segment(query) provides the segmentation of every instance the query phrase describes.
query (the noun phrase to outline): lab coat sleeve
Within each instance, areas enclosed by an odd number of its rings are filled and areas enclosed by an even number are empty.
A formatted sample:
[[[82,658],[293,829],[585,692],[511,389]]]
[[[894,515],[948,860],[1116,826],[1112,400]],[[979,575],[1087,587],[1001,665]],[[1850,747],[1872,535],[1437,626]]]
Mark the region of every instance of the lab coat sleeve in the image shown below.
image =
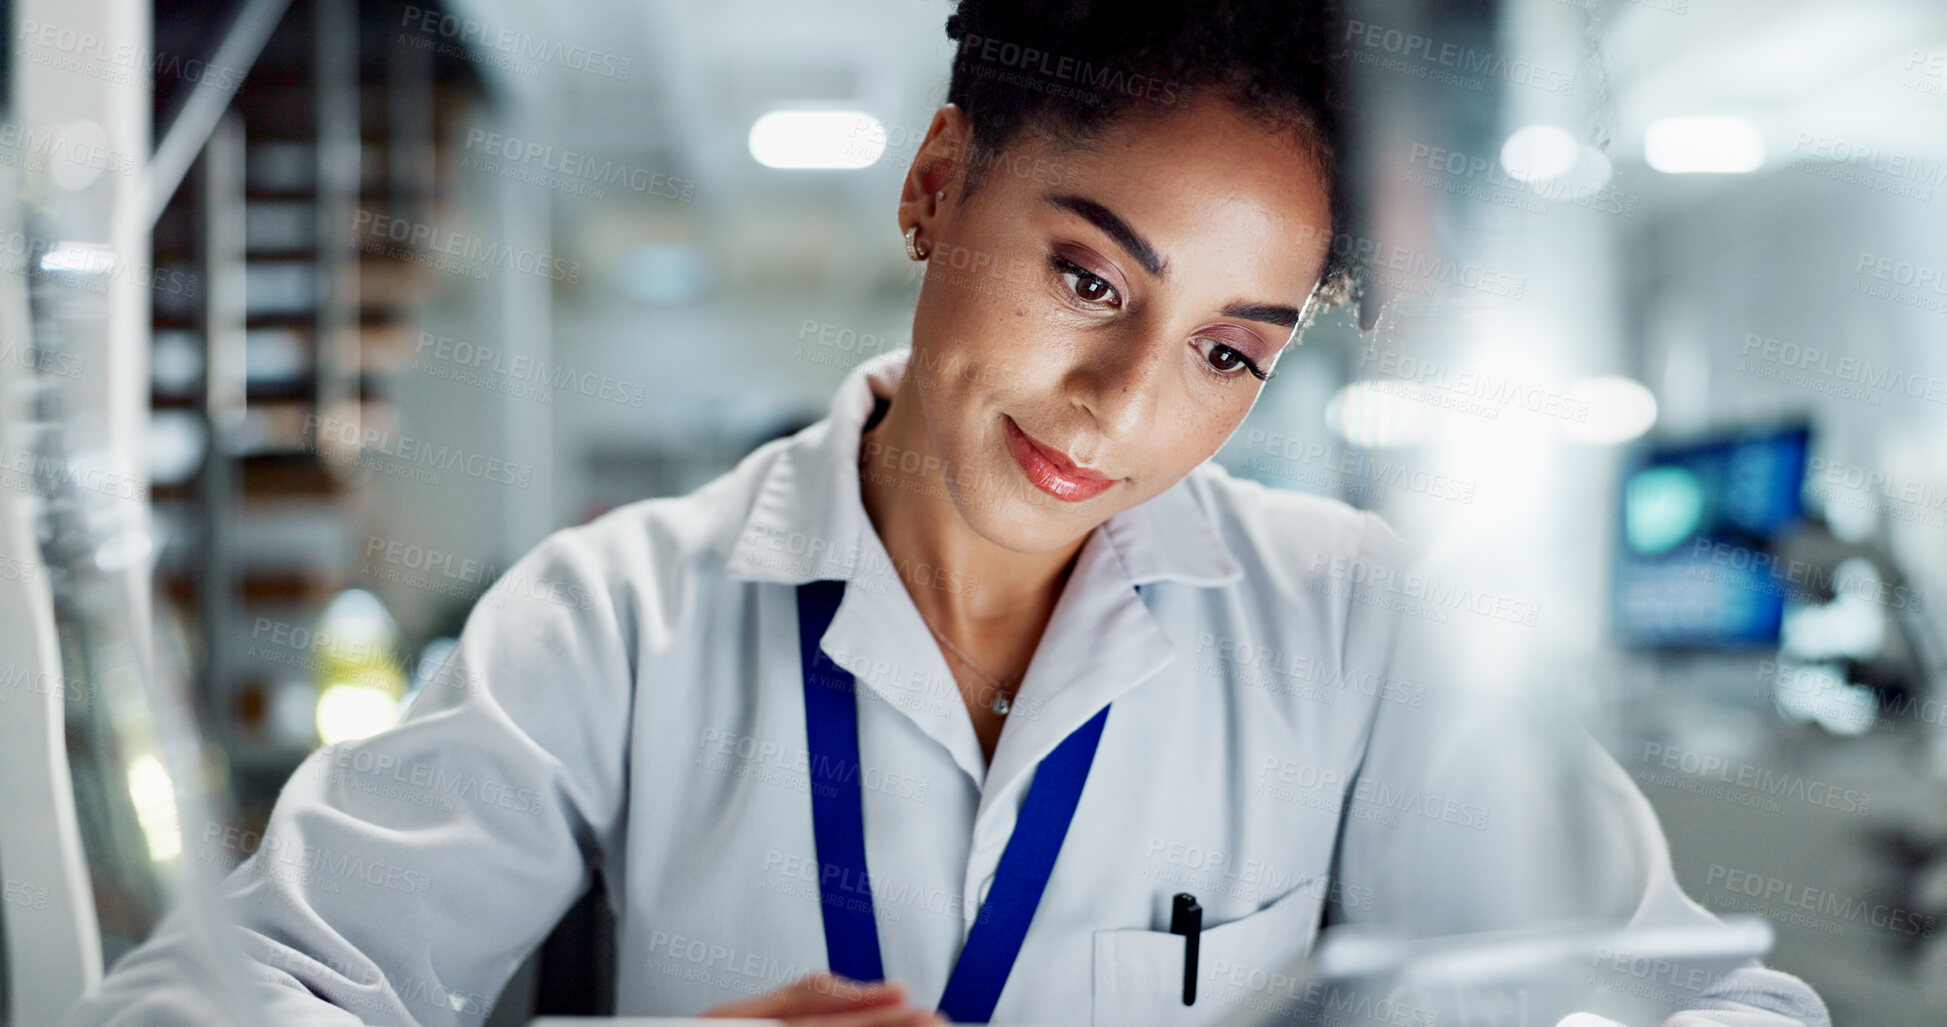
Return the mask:
[[[582,891],[622,823],[633,688],[630,592],[611,578],[612,558],[595,545],[592,527],[560,531],[511,567],[474,607],[454,652],[391,731],[314,752],[283,787],[260,844],[222,883],[231,919],[224,948],[269,1010],[262,1021],[283,1024],[479,1024],[511,975]],[[202,1024],[211,999],[192,932],[180,914],[166,918],[152,938],[125,956],[67,1017],[68,1024]],[[184,849],[209,861],[248,841],[216,829]]]
[[[1361,560],[1380,570],[1369,589],[1352,595],[1342,660],[1351,669],[1404,683],[1390,694],[1414,696],[1413,702],[1374,702],[1364,755],[1346,787],[1327,923],[1375,923],[1421,937],[1592,923],[1647,928],[1715,924],[1715,916],[1685,895],[1674,877],[1668,847],[1653,809],[1624,771],[1573,719],[1494,692],[1495,627],[1459,608],[1448,619],[1429,613],[1415,618],[1409,553],[1380,519],[1370,514]],[[1829,1015],[1815,992],[1797,978],[1749,962],[1708,973],[1639,973],[1646,964],[1612,960],[1604,966],[1593,955],[1572,970],[1578,980],[1611,979],[1662,1006],[1665,1027],[1829,1027]]]

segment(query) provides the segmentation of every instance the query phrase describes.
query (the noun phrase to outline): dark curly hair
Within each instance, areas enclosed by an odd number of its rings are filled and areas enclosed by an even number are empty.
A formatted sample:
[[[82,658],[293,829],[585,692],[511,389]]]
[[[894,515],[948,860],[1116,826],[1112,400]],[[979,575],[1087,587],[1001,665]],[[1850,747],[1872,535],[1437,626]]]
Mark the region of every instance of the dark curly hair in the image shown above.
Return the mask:
[[[1036,128],[1070,145],[1082,145],[1114,119],[1165,115],[1194,97],[1214,90],[1243,114],[1271,128],[1289,130],[1330,189],[1334,233],[1344,223],[1342,47],[1344,16],[1338,0],[958,0],[956,12],[946,20],[946,34],[958,43],[947,99],[967,113],[972,137],[966,163],[965,192],[973,192],[996,157],[1027,128]],[[1320,298],[1324,307],[1349,300],[1352,290],[1351,268],[1331,245]]]

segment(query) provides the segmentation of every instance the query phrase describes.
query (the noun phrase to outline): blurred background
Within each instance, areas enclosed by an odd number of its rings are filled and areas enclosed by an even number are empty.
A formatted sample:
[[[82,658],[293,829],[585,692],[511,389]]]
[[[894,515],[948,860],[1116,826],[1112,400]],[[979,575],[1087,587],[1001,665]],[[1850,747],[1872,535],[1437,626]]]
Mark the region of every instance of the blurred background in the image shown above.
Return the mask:
[[[5,1005],[23,1025],[32,1002],[77,986],[147,934],[167,897],[247,856],[283,780],[317,746],[384,729],[443,658],[472,603],[545,534],[626,502],[695,489],[762,442],[816,420],[850,367],[906,345],[921,266],[905,260],[894,214],[898,185],[948,82],[945,0],[594,0],[547,6],[496,0],[15,0],[7,6],[0,158],[0,746]],[[1467,626],[1458,674],[1569,706],[1613,753],[1663,817],[1681,883],[1704,906],[1772,921],[1775,965],[1814,984],[1842,1024],[1939,1022],[1947,1008],[1947,718],[1947,601],[1947,11],[1933,0],[1362,0],[1341,43],[1357,81],[1354,219],[1333,242],[1365,265],[1365,302],[1320,320],[1218,459],[1233,473],[1379,510],[1430,559],[1417,617]],[[600,911],[579,906],[496,1016],[600,1007]]]

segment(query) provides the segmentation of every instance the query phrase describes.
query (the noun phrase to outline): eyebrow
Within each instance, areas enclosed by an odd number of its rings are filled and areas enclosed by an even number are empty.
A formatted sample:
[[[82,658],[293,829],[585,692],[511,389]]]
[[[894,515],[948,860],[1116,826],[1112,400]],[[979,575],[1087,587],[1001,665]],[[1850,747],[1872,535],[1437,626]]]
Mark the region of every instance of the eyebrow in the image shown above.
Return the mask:
[[[1274,325],[1285,328],[1296,328],[1300,313],[1298,308],[1286,305],[1241,303],[1227,305],[1222,311],[1223,316],[1240,318]]]
[[[1166,273],[1168,261],[1157,253],[1150,243],[1112,211],[1096,201],[1074,194],[1049,193],[1044,197],[1049,203],[1083,217],[1107,234],[1152,276],[1161,277]],[[1234,302],[1222,309],[1221,315],[1266,323],[1285,328],[1296,328],[1300,314],[1299,309],[1289,305]]]
[[[1168,262],[1138,233],[1121,218],[1100,203],[1078,195],[1049,193],[1045,197],[1047,202],[1083,217],[1108,235],[1153,277],[1162,277],[1166,274]]]

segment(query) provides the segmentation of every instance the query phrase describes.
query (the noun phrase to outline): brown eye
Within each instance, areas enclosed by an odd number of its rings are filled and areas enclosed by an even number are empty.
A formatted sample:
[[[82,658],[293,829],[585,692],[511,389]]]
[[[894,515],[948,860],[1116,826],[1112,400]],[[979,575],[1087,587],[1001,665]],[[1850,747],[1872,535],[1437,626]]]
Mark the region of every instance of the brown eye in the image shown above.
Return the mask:
[[[1247,356],[1237,349],[1208,338],[1200,340],[1207,348],[1203,350],[1203,357],[1208,367],[1215,373],[1224,377],[1239,377],[1243,373],[1247,373],[1261,381],[1268,380],[1269,374],[1264,372]]]
[[[1065,286],[1074,297],[1089,305],[1119,306],[1119,297],[1115,288],[1100,276],[1057,254],[1050,254],[1049,258],[1052,268],[1063,279]]]

